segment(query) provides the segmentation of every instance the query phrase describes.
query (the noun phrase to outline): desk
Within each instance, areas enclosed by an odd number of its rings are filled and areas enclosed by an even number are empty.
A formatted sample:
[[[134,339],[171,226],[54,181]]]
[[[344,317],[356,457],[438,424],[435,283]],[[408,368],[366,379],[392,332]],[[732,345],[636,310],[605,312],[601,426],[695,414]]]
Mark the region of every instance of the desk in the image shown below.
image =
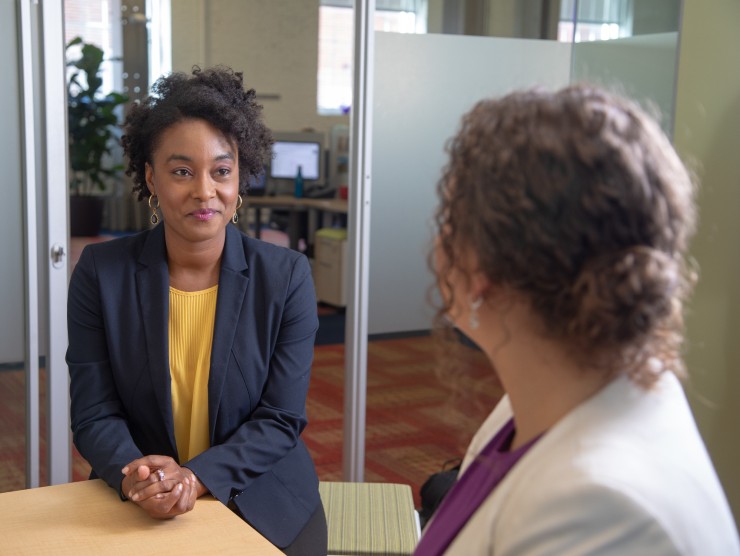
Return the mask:
[[[0,494],[0,550],[3,554],[36,555],[51,555],[155,554],[159,555],[208,554],[277,555],[283,554],[251,527],[213,497],[206,495],[197,501],[194,510],[170,520],[154,520],[132,502],[121,502],[116,492],[99,479]]]
[[[291,249],[298,250],[299,232],[299,224],[298,217],[301,212],[308,211],[308,238],[306,238],[309,247],[313,245],[315,232],[318,227],[318,212],[328,212],[342,214],[348,214],[348,201],[343,199],[321,199],[305,197],[301,198],[285,195],[276,196],[247,197],[245,201],[246,209],[255,209],[255,237],[260,239],[261,209],[265,208],[289,210],[290,218],[288,227],[289,243]]]

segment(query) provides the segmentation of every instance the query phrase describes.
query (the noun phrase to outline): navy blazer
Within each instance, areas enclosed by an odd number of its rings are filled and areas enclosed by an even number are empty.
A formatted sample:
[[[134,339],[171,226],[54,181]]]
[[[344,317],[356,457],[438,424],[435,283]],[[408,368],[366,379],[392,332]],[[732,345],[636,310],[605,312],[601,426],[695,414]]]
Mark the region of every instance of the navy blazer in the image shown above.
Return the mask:
[[[279,548],[292,543],[320,502],[317,476],[310,456],[300,436],[307,423],[305,406],[318,321],[314,288],[307,259],[299,253],[252,239],[228,225],[220,272],[208,388],[210,448],[184,464],[195,473],[214,496],[233,509]],[[71,382],[71,422],[75,446],[91,465],[94,473],[118,491],[123,477],[121,468],[142,455],[161,454],[178,460],[172,417],[168,337],[169,277],[163,228],[161,224],[150,231],[85,247],[72,275],[68,303],[69,346],[67,356]]]

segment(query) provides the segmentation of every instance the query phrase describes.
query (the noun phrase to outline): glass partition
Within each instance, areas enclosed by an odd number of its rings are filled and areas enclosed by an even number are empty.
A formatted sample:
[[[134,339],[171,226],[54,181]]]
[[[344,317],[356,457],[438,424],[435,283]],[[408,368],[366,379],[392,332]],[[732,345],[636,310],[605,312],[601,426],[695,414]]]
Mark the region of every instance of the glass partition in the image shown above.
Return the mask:
[[[7,108],[0,115],[0,157],[6,178],[1,185],[6,209],[0,224],[1,247],[0,300],[3,309],[0,318],[0,433],[0,492],[69,481],[69,437],[67,369],[63,359],[66,346],[66,287],[67,283],[66,196],[64,113],[63,65],[61,51],[61,7],[57,2],[34,7],[31,2],[2,2],[0,6],[0,54],[7,79],[0,91],[0,102]]]
[[[3,195],[7,210],[4,218],[0,219],[0,236],[4,238],[15,238],[15,241],[3,241],[0,250],[3,262],[0,266],[0,296],[2,303],[0,345],[0,406],[3,412],[3,425],[0,429],[0,443],[4,455],[0,463],[0,492],[26,488],[26,372],[25,349],[26,312],[24,307],[25,291],[25,248],[23,222],[24,207],[23,198],[23,133],[21,117],[23,113],[20,59],[20,33],[16,26],[18,19],[15,2],[2,2],[0,6],[0,40],[2,44],[0,52],[9,82],[0,89],[0,101],[7,109],[0,114],[0,127],[4,130],[0,140],[0,156],[6,176],[3,185]]]
[[[431,219],[437,202],[436,185],[446,160],[445,143],[457,130],[461,116],[482,98],[504,94],[515,89],[537,86],[560,88],[569,82],[571,44],[546,40],[440,34],[410,35],[376,32],[373,115],[372,198],[370,228],[368,358],[366,478],[370,481],[394,471],[418,496],[420,486],[429,474],[440,470],[446,461],[461,457],[473,432],[502,393],[482,354],[469,347],[456,366],[466,368],[466,374],[460,377],[468,386],[480,390],[481,398],[454,399],[447,385],[438,379],[435,345],[428,335],[433,315],[428,294],[434,280],[426,261],[432,242]],[[395,425],[383,428],[383,422]]]
[[[568,83],[571,48],[569,44],[547,41],[447,35],[407,35],[391,33],[376,33],[373,120],[373,142],[371,230],[370,299],[369,334],[386,334],[430,329],[431,316],[426,296],[431,279],[426,260],[431,240],[429,223],[436,203],[436,183],[445,160],[444,143],[455,133],[461,117],[478,99],[503,94],[515,89],[538,85],[550,88],[562,87]]]
[[[427,293],[435,280],[426,262],[432,240],[431,219],[437,202],[435,186],[446,161],[445,144],[456,131],[462,115],[480,99],[534,86],[556,89],[576,81],[591,81],[660,108],[666,129],[671,129],[677,57],[679,1],[635,2],[630,0],[541,2],[494,0],[437,3],[429,0],[429,31],[446,34],[410,35],[376,32],[372,124],[372,198],[370,223],[368,388],[367,395],[367,477],[373,478],[392,468],[416,489],[430,473],[440,470],[446,460],[462,456],[468,440],[502,392],[486,362],[472,348],[459,366],[467,369],[460,379],[484,394],[483,407],[465,399],[466,407],[449,403],[451,397],[435,387],[437,361],[427,353],[433,343],[422,341],[433,320]],[[397,427],[381,438],[389,447],[373,454],[380,422],[394,409]],[[416,438],[405,451],[398,448],[404,438]],[[397,404],[389,402],[393,388]]]
[[[377,32],[374,55],[374,101],[371,114],[373,147],[370,233],[369,296],[370,369],[368,379],[368,442],[401,441],[403,431],[420,430],[399,421],[394,430],[381,429],[380,419],[393,415],[395,405],[379,393],[395,390],[395,399],[421,409],[421,398],[432,402],[417,415],[432,414],[446,400],[433,397],[421,382],[434,380],[433,364],[414,364],[426,356],[427,344],[417,342],[430,327],[432,314],[426,295],[433,280],[426,261],[431,239],[430,221],[436,201],[435,185],[445,160],[444,144],[455,131],[462,114],[481,98],[535,85],[556,88],[575,80],[592,80],[623,88],[628,93],[653,100],[667,114],[672,113],[676,26],[666,27],[666,21],[677,18],[676,2],[620,0],[593,2],[578,0],[408,0],[396,2],[377,1],[378,19],[391,29],[402,29],[408,33]],[[348,70],[353,2],[341,0],[277,0],[267,3],[251,0],[192,0],[172,10],[172,68],[186,72],[195,64],[206,66],[223,63],[245,72],[245,83],[256,88],[269,126],[276,131],[300,131],[307,127],[324,134],[329,147],[329,175],[346,175],[346,140],[342,172],[331,173],[333,137],[339,128],[346,135],[348,104],[346,93],[323,97],[317,91],[317,78],[335,79],[322,59],[329,51],[323,31],[336,24],[340,28],[331,36],[346,39],[337,71]],[[322,478],[336,478],[336,454],[340,446],[341,412],[325,391],[313,390],[309,396],[310,424],[307,435]],[[317,384],[336,388],[343,378],[341,345],[321,351],[314,367]],[[411,472],[415,481],[440,463],[418,448],[411,470],[397,473],[406,482]],[[385,471],[388,477],[404,457],[397,446],[375,458],[386,459]],[[409,369],[419,373],[402,388],[389,379]],[[375,466],[366,477],[374,480],[384,476]],[[642,64],[625,64],[636,55],[644,59]],[[393,8],[414,16],[388,15]],[[320,334],[336,324],[322,324]],[[381,343],[389,337],[395,344]],[[325,105],[338,108],[318,110]]]

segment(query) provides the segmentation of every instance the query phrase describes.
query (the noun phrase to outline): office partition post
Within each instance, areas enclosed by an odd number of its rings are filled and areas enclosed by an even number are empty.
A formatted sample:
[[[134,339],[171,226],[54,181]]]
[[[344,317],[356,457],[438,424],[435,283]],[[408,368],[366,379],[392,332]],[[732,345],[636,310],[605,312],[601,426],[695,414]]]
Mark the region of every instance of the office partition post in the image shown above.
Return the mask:
[[[66,310],[69,250],[67,214],[68,197],[66,188],[60,187],[60,183],[67,183],[66,111],[67,107],[63,25],[63,8],[61,2],[43,2],[42,10],[43,87],[44,119],[43,146],[45,169],[43,188],[45,194],[47,238],[45,243],[46,251],[44,274],[47,278],[47,303],[48,311],[45,315],[48,341],[46,352],[47,407],[48,450],[47,454],[49,485],[68,483],[71,479],[71,448],[69,402],[69,382],[65,356],[67,345]]]
[[[345,343],[343,474],[345,481],[360,482],[364,481],[367,365],[368,278],[370,217],[372,144],[371,137],[373,70],[373,60],[375,0],[356,0],[354,12],[354,78],[351,127],[350,185],[348,235],[349,269],[348,305],[346,314]]]
[[[23,207],[25,282],[25,306],[26,322],[24,355],[25,361],[26,401],[26,484],[27,488],[39,486],[40,477],[39,452],[39,349],[38,327],[39,319],[37,229],[36,165],[34,104],[33,39],[31,4],[30,0],[19,0],[18,4],[20,45],[20,65],[22,96],[23,172]]]

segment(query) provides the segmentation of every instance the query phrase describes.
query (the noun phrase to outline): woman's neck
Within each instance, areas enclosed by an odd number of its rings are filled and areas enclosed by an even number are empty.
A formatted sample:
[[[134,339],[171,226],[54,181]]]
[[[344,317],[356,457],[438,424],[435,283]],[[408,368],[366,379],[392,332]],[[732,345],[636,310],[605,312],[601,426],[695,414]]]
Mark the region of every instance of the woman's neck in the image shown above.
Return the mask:
[[[212,240],[197,243],[185,241],[174,234],[168,234],[165,228],[165,241],[167,249],[168,266],[170,279],[170,286],[182,291],[199,291],[218,284],[220,266],[225,240],[225,229],[223,235]]]
[[[491,323],[494,333],[490,335],[491,341],[481,346],[496,370],[510,399],[516,425],[516,433],[511,448],[515,449],[551,428],[561,419],[583,402],[601,390],[612,378],[598,369],[586,368],[575,362],[564,345],[538,334],[538,319],[532,315],[527,307],[517,303],[506,311],[505,315],[499,315],[497,324]]]

